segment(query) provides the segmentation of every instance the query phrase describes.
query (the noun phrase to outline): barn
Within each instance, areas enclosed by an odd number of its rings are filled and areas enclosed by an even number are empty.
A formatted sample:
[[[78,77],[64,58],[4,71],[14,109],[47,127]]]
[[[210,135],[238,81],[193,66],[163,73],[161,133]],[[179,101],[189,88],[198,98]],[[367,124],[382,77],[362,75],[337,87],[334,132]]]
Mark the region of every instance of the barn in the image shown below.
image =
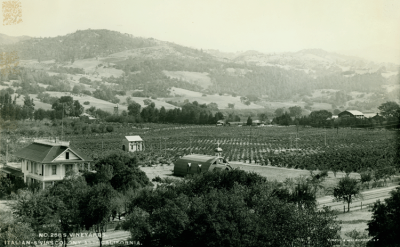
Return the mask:
[[[362,112],[355,110],[348,110],[344,111],[338,114],[339,118],[348,117],[352,117],[359,118],[363,119],[364,118],[364,114]]]
[[[193,174],[200,173],[208,171],[217,170],[231,170],[233,169],[229,164],[223,157],[217,156],[206,155],[198,154],[193,154],[184,156],[176,161],[174,165],[174,175],[180,176],[184,176],[188,174]]]

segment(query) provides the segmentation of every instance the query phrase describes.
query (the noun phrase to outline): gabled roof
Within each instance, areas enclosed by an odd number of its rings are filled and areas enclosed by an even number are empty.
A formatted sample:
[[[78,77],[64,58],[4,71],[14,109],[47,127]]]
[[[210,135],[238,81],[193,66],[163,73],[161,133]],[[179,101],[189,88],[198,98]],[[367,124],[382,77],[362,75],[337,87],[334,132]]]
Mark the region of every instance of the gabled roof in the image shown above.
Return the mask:
[[[353,115],[365,115],[361,112],[356,110],[345,110],[348,112],[352,114]]]
[[[129,142],[134,141],[143,141],[140,136],[136,135],[137,136],[125,136],[125,137]]]
[[[81,117],[87,117],[91,120],[97,119],[95,118],[89,114],[85,113],[84,113],[79,116]]]
[[[20,169],[19,170],[8,166],[5,166],[1,168],[0,171],[1,172],[5,173],[10,174],[16,177],[23,177],[24,175]]]
[[[57,145],[57,143],[53,144],[39,143],[35,142],[16,152],[14,156],[32,161],[40,163],[54,163],[65,162],[63,161],[52,161],[61,154],[68,149],[82,159],[81,161],[93,161],[89,157],[72,149],[67,146],[63,145]],[[79,160],[70,160],[75,162],[79,162]]]
[[[186,161],[191,162],[210,162],[210,163],[214,161],[220,157],[207,155],[197,154],[190,154],[192,155],[187,155],[182,157],[179,161],[182,161],[186,163]]]

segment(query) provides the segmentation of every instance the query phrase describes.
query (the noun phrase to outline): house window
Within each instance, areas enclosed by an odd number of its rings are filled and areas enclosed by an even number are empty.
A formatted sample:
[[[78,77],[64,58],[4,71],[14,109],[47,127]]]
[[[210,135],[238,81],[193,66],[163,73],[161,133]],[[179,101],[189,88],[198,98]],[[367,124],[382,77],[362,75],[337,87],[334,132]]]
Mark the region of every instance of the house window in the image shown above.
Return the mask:
[[[57,166],[56,165],[52,165],[52,175],[56,175],[57,170]]]
[[[72,171],[72,164],[66,164],[65,167],[65,171],[66,175],[70,172]]]
[[[26,161],[26,170],[29,171],[28,161]]]
[[[66,152],[66,159],[69,159],[69,152]]]

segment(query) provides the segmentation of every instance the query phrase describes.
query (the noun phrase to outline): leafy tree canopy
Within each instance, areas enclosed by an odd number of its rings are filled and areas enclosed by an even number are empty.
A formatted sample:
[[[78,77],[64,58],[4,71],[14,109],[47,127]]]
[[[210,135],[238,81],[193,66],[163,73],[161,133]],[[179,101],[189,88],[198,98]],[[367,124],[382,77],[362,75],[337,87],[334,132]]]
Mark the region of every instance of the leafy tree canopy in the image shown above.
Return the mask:
[[[388,102],[381,104],[378,108],[380,111],[381,115],[387,118],[395,117],[396,118],[400,118],[400,107],[397,103],[392,101],[388,101]]]
[[[383,201],[382,203],[379,199],[374,205],[372,211],[372,219],[368,223],[368,228],[369,236],[374,237],[371,239],[377,242],[372,241],[368,243],[368,246],[397,246],[400,242],[400,224],[399,226],[400,218],[400,188],[398,187],[390,192],[391,196]]]

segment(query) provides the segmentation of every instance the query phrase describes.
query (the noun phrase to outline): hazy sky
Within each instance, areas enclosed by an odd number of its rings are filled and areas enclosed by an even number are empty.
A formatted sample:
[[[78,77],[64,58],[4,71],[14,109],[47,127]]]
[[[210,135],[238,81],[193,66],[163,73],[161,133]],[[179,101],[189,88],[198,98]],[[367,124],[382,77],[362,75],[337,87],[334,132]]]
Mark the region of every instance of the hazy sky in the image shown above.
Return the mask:
[[[127,0],[22,0],[22,23],[8,26],[0,25],[0,32],[12,36],[23,35],[44,37],[62,35],[84,29],[109,29],[144,37],[152,37],[160,40],[169,41],[196,48],[211,49],[218,49],[222,51],[232,51],[255,50],[266,52],[295,51],[310,48],[319,48],[331,51],[359,49],[380,45],[392,48],[400,48],[400,0],[245,0],[238,1],[234,0],[200,0],[196,1],[186,0],[145,0],[141,1]]]

